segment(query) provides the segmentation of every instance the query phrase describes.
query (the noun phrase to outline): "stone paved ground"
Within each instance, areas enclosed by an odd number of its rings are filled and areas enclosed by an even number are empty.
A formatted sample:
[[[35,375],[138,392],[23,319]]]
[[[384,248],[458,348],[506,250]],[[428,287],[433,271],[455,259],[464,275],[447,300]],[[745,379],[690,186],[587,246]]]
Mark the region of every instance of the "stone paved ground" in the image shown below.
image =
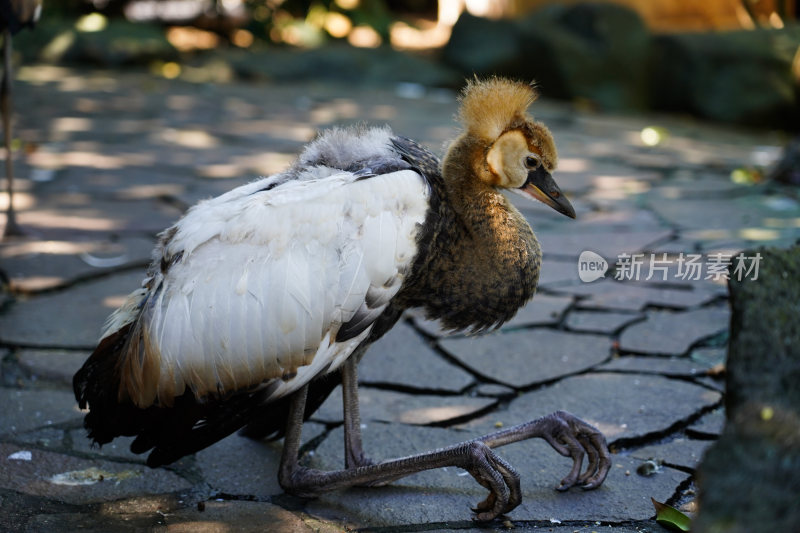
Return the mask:
[[[0,246],[5,287],[0,310],[0,530],[23,531],[164,531],[324,530],[442,531],[476,528],[468,507],[483,498],[483,489],[461,470],[445,469],[419,474],[383,488],[339,491],[309,502],[282,495],[275,476],[281,445],[232,437],[166,468],[151,470],[127,450],[128,438],[96,450],[87,444],[69,384],[72,375],[92,349],[104,318],[141,279],[155,233],[172,222],[192,203],[283,168],[319,128],[362,121],[392,124],[396,132],[418,139],[437,150],[453,132],[454,94],[432,90],[412,99],[402,97],[417,91],[326,85],[186,84],[135,74],[23,68],[17,87],[16,133],[28,152],[17,159],[19,220],[32,235]],[[795,193],[770,184],[738,185],[730,180],[731,169],[768,164],[779,156],[779,137],[656,117],[618,117],[579,112],[560,104],[540,102],[533,111],[553,129],[562,157],[557,179],[580,213],[573,222],[540,205],[519,203],[543,242],[545,261],[538,297],[501,330],[485,337],[446,336],[434,323],[412,313],[372,349],[361,365],[364,444],[374,459],[387,458],[442,446],[565,408],[603,429],[615,454],[608,481],[596,492],[554,492],[569,463],[541,442],[518,443],[500,451],[522,473],[524,502],[508,519],[481,527],[552,531],[658,531],[650,498],[685,506],[693,501],[693,472],[705,449],[721,431],[723,385],[717,374],[724,357],[729,315],[724,281],[712,279],[715,258],[758,244],[789,246],[800,233],[800,206]],[[305,428],[305,461],[321,468],[342,466],[341,401],[334,394]],[[620,254],[645,253],[639,279],[579,281],[578,254],[593,250],[614,266]],[[640,138],[643,127],[663,126],[669,134],[657,147],[647,147]],[[700,271],[687,276],[687,254],[702,254]],[[639,475],[640,466],[651,459],[660,465],[654,474]]]

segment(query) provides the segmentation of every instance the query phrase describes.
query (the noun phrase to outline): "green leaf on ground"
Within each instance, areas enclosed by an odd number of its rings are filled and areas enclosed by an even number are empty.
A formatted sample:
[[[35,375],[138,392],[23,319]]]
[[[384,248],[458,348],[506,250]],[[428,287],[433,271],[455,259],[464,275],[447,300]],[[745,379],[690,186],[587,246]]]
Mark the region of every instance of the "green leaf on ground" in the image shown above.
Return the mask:
[[[657,501],[651,497],[652,502],[656,511],[656,522],[671,531],[686,532],[690,531],[691,520],[688,516],[671,506]]]

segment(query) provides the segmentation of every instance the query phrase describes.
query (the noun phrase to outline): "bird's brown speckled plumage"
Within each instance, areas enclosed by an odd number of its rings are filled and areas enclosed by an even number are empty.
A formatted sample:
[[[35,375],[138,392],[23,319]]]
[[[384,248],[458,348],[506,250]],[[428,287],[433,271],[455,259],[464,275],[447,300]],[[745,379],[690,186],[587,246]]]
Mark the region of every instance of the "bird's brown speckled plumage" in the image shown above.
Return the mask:
[[[423,170],[433,190],[431,209],[420,239],[420,250],[408,281],[396,298],[398,305],[406,307],[423,307],[429,316],[440,319],[446,328],[479,331],[498,325],[509,319],[534,295],[541,262],[541,250],[532,230],[523,217],[499,191],[477,180],[467,178],[472,174],[460,164],[460,150],[476,153],[483,147],[468,144],[469,139],[463,139],[461,145],[450,148],[450,168],[446,167],[445,175],[453,176],[449,184],[433,162],[433,154],[409,140],[397,140],[395,144],[411,164]]]

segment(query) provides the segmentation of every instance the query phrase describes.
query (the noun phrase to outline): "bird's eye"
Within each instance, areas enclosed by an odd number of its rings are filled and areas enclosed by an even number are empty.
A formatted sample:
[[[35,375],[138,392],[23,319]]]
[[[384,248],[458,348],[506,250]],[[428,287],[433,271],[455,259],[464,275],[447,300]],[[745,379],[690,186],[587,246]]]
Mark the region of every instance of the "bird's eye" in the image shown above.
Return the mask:
[[[530,170],[535,170],[540,166],[541,162],[539,158],[533,155],[530,155],[525,158],[525,166]]]

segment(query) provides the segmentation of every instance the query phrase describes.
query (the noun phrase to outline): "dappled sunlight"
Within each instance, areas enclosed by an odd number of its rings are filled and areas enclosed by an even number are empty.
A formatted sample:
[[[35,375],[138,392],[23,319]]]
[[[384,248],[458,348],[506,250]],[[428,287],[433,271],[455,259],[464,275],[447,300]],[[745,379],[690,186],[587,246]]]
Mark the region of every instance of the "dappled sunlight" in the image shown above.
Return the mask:
[[[770,241],[779,239],[781,236],[780,232],[772,229],[760,228],[743,228],[738,231],[738,236],[746,240],[759,241]]]
[[[257,136],[266,135],[288,140],[304,143],[312,139],[316,133],[317,129],[305,124],[292,121],[277,119],[263,119],[259,120],[244,120],[233,122],[227,122],[222,125],[237,135],[248,135]]]
[[[326,15],[323,27],[333,38],[344,38],[349,34],[353,26],[351,20],[343,14],[336,12],[328,12]]]
[[[568,158],[559,158],[558,163],[557,172],[585,172],[589,170],[589,160],[584,158],[566,157]]]
[[[76,167],[84,167],[107,170],[118,169],[128,166],[146,166],[154,164],[156,160],[153,154],[134,153],[111,155],[85,151],[72,151],[56,152],[44,150],[40,150],[28,156],[30,164],[39,167],[55,169],[71,166]]]
[[[689,237],[706,241],[737,241],[742,240],[760,243],[768,244],[773,241],[784,239],[786,235],[777,229],[761,227],[744,227],[736,229],[706,229],[692,230],[685,232]]]
[[[92,130],[93,123],[91,119],[80,117],[60,117],[54,119],[52,122],[52,129],[59,132],[84,132]]]
[[[294,162],[296,158],[296,153],[290,153],[292,154],[268,152],[266,153],[232,157],[231,162],[238,165],[242,168],[250,169],[261,175],[267,176],[284,170]]]
[[[26,276],[24,280],[24,290],[30,292],[45,290],[54,288],[60,286],[65,282],[65,278],[60,276]],[[12,281],[11,286],[13,290],[17,290],[21,289],[20,284]]]
[[[634,179],[628,176],[598,175],[593,179],[593,183],[602,197],[607,198],[621,198],[632,195],[640,194],[648,191],[652,187],[648,183],[640,180]]]
[[[782,218],[778,218],[768,217],[763,220],[765,227],[776,228],[800,228],[800,217]]]
[[[116,309],[120,307],[124,304],[127,299],[127,295],[113,295],[105,297],[102,301],[102,305],[107,308],[112,309]]]
[[[76,93],[81,91],[90,90],[114,91],[119,88],[119,79],[111,73],[104,75],[96,75],[89,78],[82,76],[77,72],[58,80],[58,89],[64,92]]]
[[[94,12],[80,17],[76,22],[74,26],[77,31],[87,33],[92,33],[104,30],[108,24],[108,19],[104,15]]]
[[[212,49],[218,46],[220,42],[219,37],[215,33],[197,28],[185,26],[175,26],[167,29],[166,36],[167,40],[178,50],[184,52],[188,52],[198,50],[207,50]]]
[[[382,39],[379,33],[370,26],[355,26],[346,37],[348,41],[352,46],[362,48],[376,48],[382,44]]]
[[[267,176],[284,170],[296,160],[296,153],[286,153],[266,152],[264,153],[255,153],[251,155],[235,156],[229,158],[228,162],[216,164],[198,165],[194,167],[196,174],[202,178],[217,179],[252,178],[258,176]]]
[[[403,411],[398,414],[397,420],[402,423],[417,425],[422,425],[440,422],[461,417],[475,412],[475,407],[468,405],[453,405],[449,406],[432,407],[412,409]]]
[[[50,255],[76,255],[84,253],[94,253],[98,251],[99,244],[95,242],[63,241],[58,241],[49,240],[45,241],[39,241],[12,243],[6,244],[2,246],[0,255],[5,258],[10,258],[43,254]],[[104,243],[106,246],[111,243]]]
[[[347,119],[354,119],[359,117],[361,109],[359,105],[351,99],[347,98],[338,98],[330,102],[312,110],[310,115],[312,123],[323,125],[330,124],[338,120]]]
[[[39,85],[58,82],[66,77],[73,76],[75,71],[69,68],[51,65],[37,65],[35,66],[23,66],[19,68],[15,75],[16,79],[35,85]]]
[[[29,209],[34,206],[36,202],[35,197],[33,194],[25,192],[21,192],[14,190],[13,198],[14,200],[14,208],[17,210],[24,210]],[[4,190],[0,194],[0,210],[5,211],[8,209],[9,203],[9,195],[4,185]]]
[[[389,105],[377,105],[372,108],[370,115],[370,118],[374,120],[389,121],[397,117],[397,111],[396,107]]]
[[[67,215],[55,209],[49,209],[32,212],[28,211],[19,213],[18,217],[20,224],[34,228],[45,229],[49,228],[62,230],[67,229],[86,231],[99,231],[106,232],[119,230],[124,228],[122,221],[105,218],[88,218],[85,216],[71,215]]]
[[[214,179],[228,179],[241,177],[244,169],[240,165],[230,164],[212,164],[197,167],[195,170],[198,175],[203,178]]]
[[[723,229],[699,229],[688,232],[691,238],[709,241],[731,239],[735,237],[737,233],[737,230]]]
[[[154,184],[150,185],[132,185],[127,187],[115,196],[124,200],[144,200],[165,197],[175,197],[185,192],[186,187],[176,184]]]
[[[423,50],[442,47],[446,44],[450,37],[452,32],[452,28],[446,25],[431,23],[426,24],[425,21],[417,21],[416,27],[410,25],[401,21],[392,24],[390,28],[390,41],[393,48],[400,50]]]
[[[166,142],[189,148],[198,149],[208,149],[213,148],[219,145],[219,140],[204,130],[184,130],[168,128],[161,131],[161,136]]]

